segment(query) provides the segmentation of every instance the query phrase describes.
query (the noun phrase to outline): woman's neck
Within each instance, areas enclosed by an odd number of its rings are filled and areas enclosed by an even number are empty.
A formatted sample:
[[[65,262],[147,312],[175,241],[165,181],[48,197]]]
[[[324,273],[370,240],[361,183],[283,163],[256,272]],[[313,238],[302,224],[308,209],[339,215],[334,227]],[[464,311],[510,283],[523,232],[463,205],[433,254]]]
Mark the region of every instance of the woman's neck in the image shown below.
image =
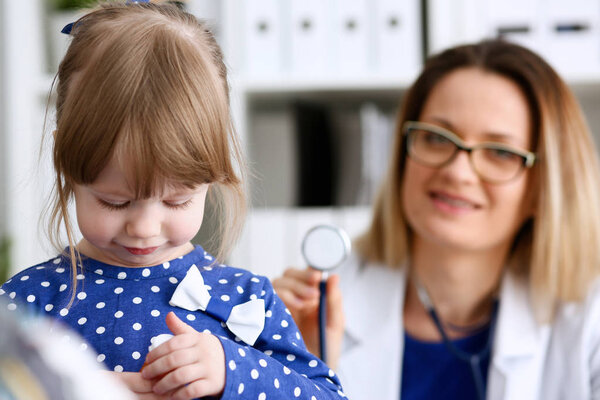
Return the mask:
[[[440,338],[436,328],[418,297],[414,282],[416,278],[427,291],[440,319],[445,323],[457,326],[468,326],[477,325],[488,318],[491,313],[509,248],[492,249],[484,251],[465,251],[447,248],[433,247],[416,239],[413,244],[409,269],[410,277],[407,289],[404,317],[407,331],[421,339],[436,340]],[[453,337],[461,337],[460,333],[447,332]]]

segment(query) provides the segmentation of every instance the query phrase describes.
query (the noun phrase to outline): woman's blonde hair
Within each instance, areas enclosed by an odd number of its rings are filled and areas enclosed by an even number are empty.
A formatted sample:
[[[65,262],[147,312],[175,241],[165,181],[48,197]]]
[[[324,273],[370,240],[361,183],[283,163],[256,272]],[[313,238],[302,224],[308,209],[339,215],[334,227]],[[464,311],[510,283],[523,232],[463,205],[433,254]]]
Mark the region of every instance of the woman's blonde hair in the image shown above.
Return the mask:
[[[221,244],[216,259],[223,258],[241,230],[246,203],[242,182],[244,165],[230,115],[227,75],[220,48],[207,28],[193,16],[169,4],[129,4],[103,3],[75,22],[71,33],[72,41],[58,71],[56,129],[53,148],[53,160],[56,176],[53,203],[50,209],[49,233],[54,244],[60,247],[61,224],[65,224],[74,271],[76,258],[81,258],[76,252],[68,205],[72,199],[74,184],[91,184],[115,154],[126,156],[133,175],[132,184],[136,197],[141,199],[159,195],[167,183],[193,188],[200,184],[211,183],[211,191],[218,190],[224,211],[221,223]]]
[[[534,150],[537,154],[537,161],[533,168],[535,187],[530,189],[537,192],[534,217],[524,223],[515,238],[508,262],[518,272],[528,276],[534,299],[538,305],[547,305],[559,301],[581,300],[585,296],[589,284],[598,276],[600,265],[600,187],[599,164],[593,141],[581,110],[570,89],[551,67],[540,57],[526,48],[500,40],[493,40],[452,48],[432,57],[427,61],[421,74],[406,94],[397,118],[394,147],[387,174],[374,205],[374,215],[369,230],[356,241],[358,252],[367,260],[397,267],[407,262],[411,232],[404,215],[401,192],[406,158],[405,143],[401,127],[406,120],[418,120],[428,96],[442,78],[460,68],[479,68],[508,78],[519,86],[527,98],[532,119]]]

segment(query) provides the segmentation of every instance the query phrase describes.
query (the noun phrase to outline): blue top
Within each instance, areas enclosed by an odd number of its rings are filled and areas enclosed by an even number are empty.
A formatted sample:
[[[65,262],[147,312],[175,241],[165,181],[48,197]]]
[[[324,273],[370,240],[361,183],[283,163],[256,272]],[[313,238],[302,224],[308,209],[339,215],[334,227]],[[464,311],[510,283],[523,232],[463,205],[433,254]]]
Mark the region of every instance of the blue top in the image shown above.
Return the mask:
[[[405,345],[402,374],[401,400],[408,400],[420,399],[439,400],[447,399],[478,400],[475,381],[469,363],[461,360],[451,353],[443,342],[426,342],[416,339],[405,333]],[[478,353],[486,346],[490,332],[490,324],[485,329],[468,337],[451,341],[455,346],[468,353]],[[490,351],[482,358],[480,366],[484,382],[487,382],[487,377],[490,358]]]
[[[246,271],[214,263],[214,258],[197,245],[194,250],[183,257],[151,267],[131,268],[109,265],[90,258],[83,258],[83,268],[78,271],[77,296],[72,305],[67,307],[71,296],[71,265],[69,256],[62,255],[22,271],[0,287],[0,296],[9,300],[8,309],[32,308],[58,319],[80,333],[98,354],[98,360],[114,371],[140,371],[153,337],[170,332],[163,318],[171,311],[196,330],[212,332],[221,342],[224,349],[226,362],[226,382],[222,398],[275,398],[338,399],[344,396],[337,376],[320,359],[308,352],[289,311],[275,293],[269,280]],[[236,338],[221,320],[202,311],[189,311],[168,304],[175,289],[193,264],[198,267],[211,296],[226,298],[233,304],[240,304],[256,298],[264,300],[266,313],[264,329],[254,344],[250,346]]]

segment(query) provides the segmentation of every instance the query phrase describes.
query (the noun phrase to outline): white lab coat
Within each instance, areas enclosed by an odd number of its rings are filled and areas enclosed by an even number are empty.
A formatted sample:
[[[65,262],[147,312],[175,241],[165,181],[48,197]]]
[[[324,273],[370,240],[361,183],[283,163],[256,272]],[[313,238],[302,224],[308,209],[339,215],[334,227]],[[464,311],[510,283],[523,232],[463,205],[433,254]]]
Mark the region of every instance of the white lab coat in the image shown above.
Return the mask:
[[[502,281],[498,318],[488,375],[487,400],[507,400],[600,399],[600,286],[595,284],[583,303],[561,305],[552,324],[539,325],[536,321],[529,301],[527,284],[510,273],[506,273]],[[399,400],[400,396],[403,352],[403,328],[402,313],[406,284],[405,269],[395,270],[379,265],[368,265],[361,267],[356,257],[352,256],[340,270],[346,325],[343,348],[337,372],[348,398],[355,400]]]

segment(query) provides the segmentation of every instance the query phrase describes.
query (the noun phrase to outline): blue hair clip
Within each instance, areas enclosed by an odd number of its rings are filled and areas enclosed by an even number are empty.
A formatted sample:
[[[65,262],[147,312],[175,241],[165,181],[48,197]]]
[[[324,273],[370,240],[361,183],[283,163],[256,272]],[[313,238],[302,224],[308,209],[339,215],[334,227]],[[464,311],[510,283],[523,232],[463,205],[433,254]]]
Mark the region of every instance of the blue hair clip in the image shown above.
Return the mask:
[[[70,23],[66,25],[62,28],[61,33],[69,35],[71,32],[75,23],[73,22]]]
[[[61,31],[61,33],[65,34],[70,35],[75,24],[75,22],[68,23],[70,24],[65,25]],[[146,3],[150,3],[150,0],[127,0],[125,4],[129,5],[131,4]]]

